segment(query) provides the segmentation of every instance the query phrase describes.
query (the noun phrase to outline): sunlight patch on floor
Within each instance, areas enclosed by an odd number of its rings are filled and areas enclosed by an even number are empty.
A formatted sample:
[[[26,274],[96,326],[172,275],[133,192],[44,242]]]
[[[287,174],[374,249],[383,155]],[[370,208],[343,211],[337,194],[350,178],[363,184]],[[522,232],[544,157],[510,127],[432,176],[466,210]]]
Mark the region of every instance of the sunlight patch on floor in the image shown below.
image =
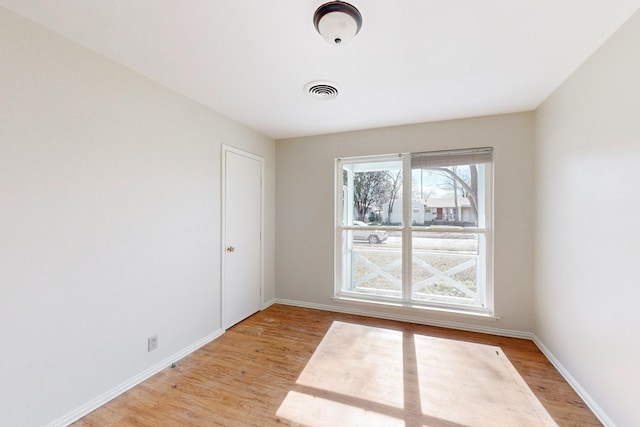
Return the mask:
[[[288,393],[277,413],[278,417],[313,427],[345,425],[352,426],[438,426],[468,427],[485,425],[511,427],[550,427],[556,424],[499,347],[416,334],[402,331],[335,321],[331,326],[297,380],[295,387]]]
[[[499,347],[474,343],[418,335],[414,335],[418,371],[420,402],[423,413],[459,424],[472,426],[479,424],[481,420],[492,420],[491,425],[498,427],[552,426],[556,424]]]
[[[393,330],[339,322],[334,322],[298,379],[298,384],[399,408],[404,406],[402,332]]]
[[[339,426],[362,427],[404,427],[405,423],[401,420],[353,406],[301,393],[290,391],[276,414],[279,417],[294,421],[303,425],[313,427],[334,427]]]

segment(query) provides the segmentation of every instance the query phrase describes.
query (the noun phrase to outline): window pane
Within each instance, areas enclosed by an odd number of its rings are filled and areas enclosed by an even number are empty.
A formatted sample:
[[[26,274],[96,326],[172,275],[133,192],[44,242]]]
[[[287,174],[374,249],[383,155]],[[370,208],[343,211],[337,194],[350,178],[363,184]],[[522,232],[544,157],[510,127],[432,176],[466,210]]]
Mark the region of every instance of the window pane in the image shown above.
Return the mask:
[[[402,221],[402,161],[394,160],[343,165],[343,200],[342,225],[353,225],[355,221],[370,223],[390,225],[400,225]]]
[[[460,150],[342,159],[338,160],[336,252],[336,295],[357,299],[398,302],[409,305],[459,309],[469,312],[492,313],[491,228],[492,148],[478,148]],[[403,174],[411,183],[410,188],[403,188]]]
[[[414,300],[450,304],[456,304],[481,306],[483,291],[480,286],[478,262],[480,250],[483,240],[482,236],[476,233],[456,233],[412,232],[412,293],[410,297]]]
[[[377,230],[373,227],[364,225],[362,230],[346,230],[342,231],[343,241],[343,268],[344,276],[342,282],[342,291],[396,298],[402,297],[402,240],[400,231],[393,231],[389,232]]]
[[[420,226],[444,225],[470,227],[483,227],[485,222],[484,217],[484,188],[485,164],[474,164],[443,166],[415,167],[415,161],[412,170],[412,202],[414,210],[412,224]]]

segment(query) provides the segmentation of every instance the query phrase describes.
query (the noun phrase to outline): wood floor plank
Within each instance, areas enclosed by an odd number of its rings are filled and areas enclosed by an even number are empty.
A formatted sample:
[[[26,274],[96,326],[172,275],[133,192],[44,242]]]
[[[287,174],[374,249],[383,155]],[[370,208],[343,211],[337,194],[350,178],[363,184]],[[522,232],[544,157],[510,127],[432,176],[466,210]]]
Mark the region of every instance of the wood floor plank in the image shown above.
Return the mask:
[[[286,398],[299,403],[302,412],[311,399],[323,399],[323,407],[332,408],[333,414],[313,414],[316,425],[336,425],[335,417],[353,416],[354,411],[361,411],[363,423],[371,416],[367,400],[312,388],[296,382],[334,322],[347,322],[411,334],[500,347],[504,354],[558,426],[601,426],[600,422],[535,345],[531,341],[323,311],[280,305],[274,305],[231,328],[222,336],[178,362],[177,367],[166,369],[76,422],[75,427],[131,426],[265,426],[304,425],[276,415]],[[458,425],[445,420],[429,419],[423,414],[419,420],[406,414],[420,401],[405,402],[405,408],[388,408],[388,414],[403,420],[404,427],[428,425],[433,426]],[[478,420],[477,425],[498,425],[485,420]],[[405,381],[405,387],[418,387],[410,381]],[[320,421],[323,415],[329,421],[325,424]]]

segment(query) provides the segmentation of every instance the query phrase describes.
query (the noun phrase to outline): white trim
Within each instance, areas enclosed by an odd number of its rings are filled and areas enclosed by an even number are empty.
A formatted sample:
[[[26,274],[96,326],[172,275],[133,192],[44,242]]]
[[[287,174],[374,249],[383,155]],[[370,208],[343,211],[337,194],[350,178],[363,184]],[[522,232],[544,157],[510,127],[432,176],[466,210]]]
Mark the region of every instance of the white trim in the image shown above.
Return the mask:
[[[225,278],[226,268],[225,260],[226,240],[226,217],[225,212],[226,202],[226,156],[227,152],[231,152],[241,156],[256,160],[260,163],[260,190],[261,194],[260,219],[260,302],[262,309],[266,308],[263,301],[264,297],[264,240],[265,232],[264,228],[265,194],[265,175],[264,158],[259,155],[242,150],[226,144],[222,144],[221,149],[221,197],[220,210],[221,226],[220,257],[220,323],[225,330],[228,326],[225,321],[226,282]]]
[[[351,293],[343,292],[329,298],[333,301],[356,305],[369,306],[385,306],[391,308],[401,308],[417,310],[421,310],[426,313],[439,314],[464,318],[480,318],[486,320],[500,320],[501,317],[495,315],[480,307],[464,307],[456,304],[439,302],[437,303],[423,304],[419,301],[406,301],[399,298],[395,300],[384,296],[363,294],[355,292]]]
[[[264,310],[275,304],[276,302],[275,298],[272,299],[263,303],[261,310]]]
[[[406,197],[402,198],[402,245],[401,259],[402,265],[402,299],[405,304],[411,303],[413,292],[413,233],[412,229],[413,207],[413,197]],[[403,184],[402,191],[408,195],[413,193],[412,181],[413,177],[411,166],[411,154],[403,154],[402,157],[403,162],[402,167],[402,172]],[[389,221],[391,219],[389,212]]]
[[[389,314],[359,309],[275,298],[264,304],[263,310],[274,304],[280,304],[340,313],[368,316],[460,330],[516,338],[531,339],[536,345],[601,422],[607,427],[617,427],[614,423],[602,409],[535,334],[527,332],[462,324],[455,322],[433,320],[409,316]],[[147,369],[135,376],[60,418],[50,423],[45,427],[62,427],[67,426],[74,422],[168,367],[224,334],[224,330],[220,329]]]
[[[210,342],[223,335],[224,330],[219,329],[169,357],[148,368],[140,373],[103,394],[91,400],[80,407],[58,419],[48,424],[47,427],[62,427],[67,426],[129,390],[181,359],[187,356]]]
[[[402,198],[402,226],[375,226],[376,230],[401,231],[402,238],[401,245],[402,272],[401,281],[393,282],[401,287],[401,299],[404,306],[421,306],[443,311],[443,305],[427,299],[421,300],[414,296],[413,287],[413,238],[416,233],[438,233],[444,231],[478,235],[478,255],[476,265],[477,290],[473,300],[474,305],[459,304],[461,312],[479,313],[494,318],[493,243],[493,147],[418,153],[402,153],[387,155],[341,158],[335,159],[334,240],[334,299],[349,299],[353,286],[352,272],[354,261],[347,256],[353,251],[350,233],[344,238],[344,231],[357,230],[348,213],[353,207],[350,194],[345,198],[344,190],[345,184],[351,194],[354,171],[363,171],[374,170],[370,166],[377,163],[380,168],[395,168],[400,162],[403,175],[402,189],[412,189],[413,160],[417,158],[424,159],[437,159],[436,164],[444,158],[458,159],[450,165],[473,163],[479,163],[482,167],[478,173],[478,205],[477,226],[472,228],[449,228],[438,226],[425,227],[413,225],[412,198],[406,197]],[[368,295],[363,300],[372,300],[387,301],[391,306],[395,303],[394,299],[379,293],[375,297]],[[449,312],[448,305],[456,305],[455,300],[449,299],[444,311]],[[346,185],[344,181],[344,171],[348,171]]]
[[[455,322],[427,319],[411,316],[392,314],[350,307],[328,305],[281,299],[276,298],[275,302],[279,304],[342,313],[366,316],[414,323],[460,330],[516,338],[532,340],[536,345],[584,402],[605,427],[617,427],[611,419],[543,343],[536,335],[530,332],[519,331],[463,324]]]
[[[532,340],[557,370],[581,398],[589,408],[603,424],[605,427],[615,427],[615,424],[579,383],[560,362],[535,334],[532,334]]]
[[[501,336],[515,338],[532,339],[532,333],[527,332],[467,324],[450,321],[430,319],[414,316],[388,313],[352,307],[309,303],[300,301],[288,300],[276,298],[276,303],[286,305],[302,307],[334,312],[366,316],[370,317],[386,319],[446,328]],[[466,317],[470,316],[466,314],[460,314]],[[370,303],[364,303],[364,305],[370,305]],[[446,313],[455,315],[458,313]]]

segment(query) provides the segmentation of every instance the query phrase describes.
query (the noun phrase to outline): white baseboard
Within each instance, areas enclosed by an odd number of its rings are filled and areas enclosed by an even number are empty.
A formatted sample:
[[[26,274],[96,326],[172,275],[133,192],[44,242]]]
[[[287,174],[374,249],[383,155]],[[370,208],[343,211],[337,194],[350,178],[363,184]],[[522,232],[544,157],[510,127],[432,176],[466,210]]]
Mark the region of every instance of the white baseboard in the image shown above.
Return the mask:
[[[531,338],[537,346],[570,385],[582,399],[605,427],[616,427],[614,423],[594,400],[590,396],[586,391],[552,353],[534,333]]]
[[[455,322],[426,319],[418,317],[394,314],[387,314],[377,311],[348,307],[310,303],[299,301],[280,299],[273,299],[263,304],[263,310],[276,303],[286,305],[350,314],[381,318],[467,331],[483,333],[508,337],[528,339],[532,340],[580,397],[606,427],[616,427],[614,423],[534,333],[471,325]],[[219,337],[223,334],[224,330],[220,329],[169,357],[103,394],[95,398],[73,411],[47,425],[47,427],[62,427],[67,426],[144,381],[179,360]]]
[[[272,299],[263,303],[261,310],[264,310],[269,307],[276,303],[275,297],[274,299]]]
[[[607,427],[616,427],[614,423],[564,367],[535,334],[529,332],[525,332],[465,324],[455,322],[435,320],[402,315],[383,313],[376,311],[351,307],[317,304],[291,300],[276,299],[276,303],[293,306],[358,315],[374,317],[442,327],[467,331],[483,333],[508,337],[528,339],[532,340],[564,378],[567,382],[576,392],[601,422]]]
[[[47,427],[64,427],[74,422],[144,381],[172,364],[188,355],[222,335],[225,331],[220,329],[194,343],[160,362],[145,370],[139,374],[101,395],[95,398],[73,411],[54,421],[47,425]]]
[[[368,310],[365,308],[357,308],[353,306],[344,306],[317,304],[292,300],[276,299],[275,302],[280,304],[329,311],[387,319],[426,325],[488,334],[515,338],[532,339],[533,335],[529,332],[518,331],[456,322],[433,319],[429,319],[421,317],[391,313],[384,313],[380,311]]]

